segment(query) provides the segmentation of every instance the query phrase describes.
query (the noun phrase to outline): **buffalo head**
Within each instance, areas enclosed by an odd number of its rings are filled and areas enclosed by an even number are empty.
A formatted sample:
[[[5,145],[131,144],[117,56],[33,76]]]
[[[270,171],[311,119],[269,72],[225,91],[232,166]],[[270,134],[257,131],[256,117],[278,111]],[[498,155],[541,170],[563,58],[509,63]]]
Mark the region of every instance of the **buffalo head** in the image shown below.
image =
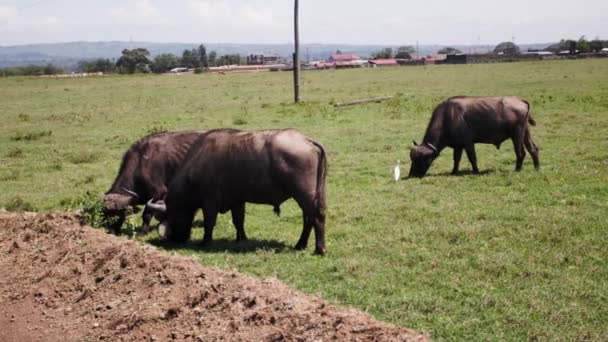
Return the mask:
[[[438,149],[433,145],[429,143],[417,144],[414,140],[414,147],[412,147],[410,152],[411,166],[409,173],[409,177],[423,177],[426,173],[430,167],[435,158],[439,155]]]
[[[158,229],[159,234],[162,239],[166,239],[173,242],[186,242],[190,237],[192,223],[194,218],[195,210],[183,210],[180,208],[170,208],[174,210],[168,210],[166,204],[161,200],[155,202],[151,200],[145,205],[153,211],[160,222]]]
[[[115,193],[105,194],[103,198],[103,212],[105,221],[107,222],[108,228],[111,232],[117,235],[120,233],[120,228],[124,222],[126,217],[126,213],[128,208],[137,204],[137,197]]]

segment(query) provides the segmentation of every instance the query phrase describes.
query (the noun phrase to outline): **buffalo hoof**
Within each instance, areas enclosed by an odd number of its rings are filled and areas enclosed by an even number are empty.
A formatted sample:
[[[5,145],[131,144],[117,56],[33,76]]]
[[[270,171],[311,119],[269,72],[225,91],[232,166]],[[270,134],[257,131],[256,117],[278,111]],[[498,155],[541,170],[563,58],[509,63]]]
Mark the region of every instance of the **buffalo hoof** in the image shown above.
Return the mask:
[[[323,256],[326,254],[326,250],[323,246],[323,248],[316,248],[315,251],[315,253],[313,254]]]
[[[246,243],[248,240],[248,238],[246,237],[237,237],[235,241],[237,244]]]
[[[161,223],[158,227],[158,232],[161,239],[167,239],[168,234],[166,225]]]
[[[206,247],[204,246],[209,246],[211,244],[212,240],[213,239],[206,239],[204,238],[200,243],[201,246]]]
[[[294,246],[294,249],[299,251],[304,250],[308,247],[306,246],[308,245],[299,243]]]

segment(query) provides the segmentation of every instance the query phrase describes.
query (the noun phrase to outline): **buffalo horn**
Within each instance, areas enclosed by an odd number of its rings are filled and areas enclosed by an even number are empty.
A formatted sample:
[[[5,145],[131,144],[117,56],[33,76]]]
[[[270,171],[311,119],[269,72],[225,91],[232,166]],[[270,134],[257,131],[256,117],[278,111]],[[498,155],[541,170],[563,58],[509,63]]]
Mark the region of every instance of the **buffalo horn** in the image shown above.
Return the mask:
[[[414,146],[418,146],[418,145],[415,140],[411,141],[413,142]]]
[[[148,201],[146,205],[150,208],[156,211],[161,212],[166,212],[166,206],[163,201],[160,201],[156,203],[154,203],[152,199]]]
[[[133,196],[137,198],[139,198],[138,194],[128,189],[123,187],[122,190]]]
[[[432,144],[431,143],[427,143],[427,145],[435,152],[433,153],[438,153],[438,149]]]

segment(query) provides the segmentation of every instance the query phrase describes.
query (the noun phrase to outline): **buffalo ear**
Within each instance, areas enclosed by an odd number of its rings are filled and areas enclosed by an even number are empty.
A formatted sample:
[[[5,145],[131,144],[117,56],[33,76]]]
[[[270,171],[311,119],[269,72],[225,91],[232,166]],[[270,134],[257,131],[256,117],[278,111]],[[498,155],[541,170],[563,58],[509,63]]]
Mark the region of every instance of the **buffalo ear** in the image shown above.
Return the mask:
[[[418,144],[415,140],[411,141],[413,142],[414,146],[418,146]]]

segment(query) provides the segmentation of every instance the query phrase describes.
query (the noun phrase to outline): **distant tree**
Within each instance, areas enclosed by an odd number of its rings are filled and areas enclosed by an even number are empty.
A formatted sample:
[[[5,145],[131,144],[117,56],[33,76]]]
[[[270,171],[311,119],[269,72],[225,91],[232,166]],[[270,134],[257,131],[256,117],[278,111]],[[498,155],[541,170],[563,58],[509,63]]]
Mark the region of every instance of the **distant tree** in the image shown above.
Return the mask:
[[[119,72],[122,73],[132,74],[136,72],[140,72],[144,73],[150,71],[149,64],[151,63],[148,57],[150,53],[147,49],[143,48],[137,48],[130,50],[125,48],[122,52],[122,56],[117,60],[116,65]]]
[[[493,52],[495,54],[503,53],[506,54],[518,54],[520,53],[520,49],[517,45],[512,42],[502,42],[496,46]]]
[[[173,54],[162,54],[154,57],[154,63],[152,68],[153,72],[158,73],[162,73],[181,66],[181,61],[179,57]]]
[[[208,64],[210,67],[217,66],[217,55],[216,51],[211,50],[208,56]]]
[[[16,67],[12,67],[0,69],[0,75],[5,76],[30,76],[51,75],[60,74],[66,71],[50,63],[44,66],[36,65],[32,65]]]
[[[397,53],[394,57],[400,59],[411,59],[411,55],[415,53],[415,51],[414,47],[410,46],[402,46],[398,48]]]
[[[445,47],[441,49],[436,53],[440,54],[453,55],[459,54],[463,53],[459,50],[455,48],[451,47]]]
[[[206,68],[210,67],[209,66],[208,58],[206,50],[206,48],[202,43],[198,48],[198,52],[200,60],[200,66]]]
[[[115,71],[115,65],[108,59],[99,58],[94,60],[88,61],[82,61],[78,63],[78,70],[82,72],[97,72],[110,73]]]
[[[241,63],[241,56],[238,54],[227,54],[229,55],[224,55],[217,58],[216,64],[217,66],[232,65],[240,65]]]
[[[563,51],[569,51],[570,54],[575,54],[576,52],[576,48],[577,42],[573,40],[569,39],[568,40],[562,39],[559,42],[551,45],[544,49],[557,53]]]
[[[589,42],[589,47],[590,51],[594,52],[598,52],[601,51],[604,46],[604,43],[606,43],[598,38],[595,39]]]
[[[335,53],[336,54],[341,55],[342,53],[343,52],[339,49],[337,49]]]
[[[573,40],[566,40],[566,43],[567,49],[571,55],[575,55],[576,54],[576,50],[577,42]]]
[[[578,50],[578,52],[590,52],[591,50],[591,48],[589,42],[586,40],[584,35],[580,37],[576,44],[576,50]]]
[[[197,49],[194,49],[190,50],[184,50],[182,54],[182,60],[181,62],[182,66],[189,68],[195,68],[200,67],[200,59],[199,50]]]
[[[381,50],[374,53],[372,53],[372,59],[389,59],[393,57],[393,53],[392,48],[385,48]]]

